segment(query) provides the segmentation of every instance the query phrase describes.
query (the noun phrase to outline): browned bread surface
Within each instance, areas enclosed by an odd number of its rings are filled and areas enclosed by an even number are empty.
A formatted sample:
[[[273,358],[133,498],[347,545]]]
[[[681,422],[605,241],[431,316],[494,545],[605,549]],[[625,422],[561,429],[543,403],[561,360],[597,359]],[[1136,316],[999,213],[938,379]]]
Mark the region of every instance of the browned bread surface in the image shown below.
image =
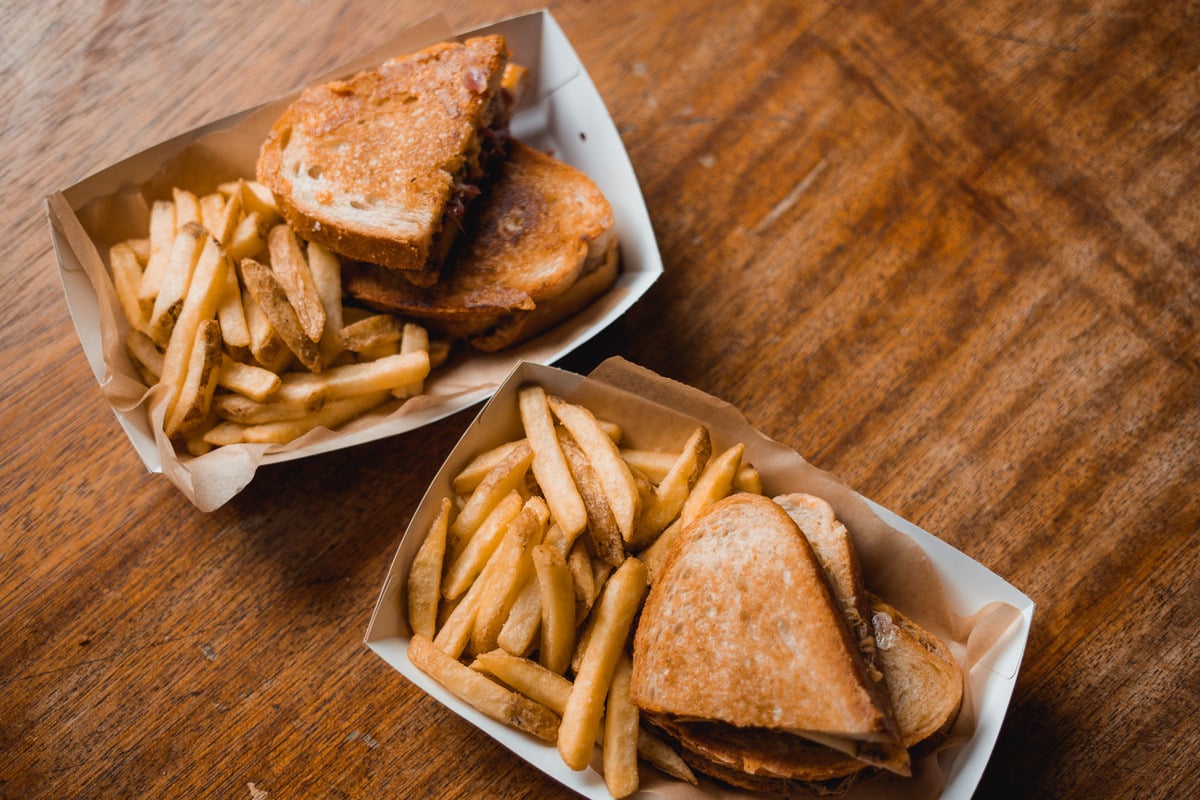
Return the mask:
[[[809,544],[790,517],[770,498],[740,493],[717,503],[683,531],[649,593],[635,637],[632,694],[635,704],[648,711],[723,722],[738,726],[827,733],[858,738],[885,736],[886,718],[873,702],[863,664]]]
[[[282,211],[299,236],[320,243],[346,256],[409,271],[427,281],[437,273],[429,264],[431,254],[438,250],[443,218],[461,180],[478,165],[481,131],[490,123],[508,52],[503,37],[490,36],[440,44],[386,62],[378,68],[305,90],[274,125],[262,147],[256,177],[276,194]]]

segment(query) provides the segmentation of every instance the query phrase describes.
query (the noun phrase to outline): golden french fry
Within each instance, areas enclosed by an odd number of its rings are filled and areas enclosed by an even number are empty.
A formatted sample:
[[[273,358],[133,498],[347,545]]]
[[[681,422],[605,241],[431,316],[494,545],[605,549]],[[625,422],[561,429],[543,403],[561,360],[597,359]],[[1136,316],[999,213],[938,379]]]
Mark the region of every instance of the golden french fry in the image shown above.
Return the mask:
[[[223,237],[219,231],[224,215],[226,200],[219,192],[213,192],[199,198],[200,221],[207,231],[219,241],[223,241]]]
[[[403,337],[404,323],[392,314],[376,314],[344,326],[339,333],[343,347],[354,352],[358,352],[385,342],[390,343],[399,343]]]
[[[209,237],[202,226],[195,222],[188,222],[179,227],[163,273],[161,285],[150,315],[147,331],[153,340],[160,346],[166,346],[183,305],[197,260]]]
[[[242,289],[242,303],[250,339],[249,348],[255,360],[265,368],[278,373],[282,371],[293,357],[250,292]]]
[[[544,706],[491,680],[445,653],[426,637],[418,635],[409,640],[407,654],[412,663],[462,700],[492,718],[527,732],[545,741],[552,742],[557,739],[559,723],[558,716]]]
[[[149,336],[139,330],[131,330],[125,341],[127,351],[136,366],[142,371],[144,376],[152,379],[147,381],[147,385],[152,385],[157,382],[162,372],[164,357]]]
[[[616,664],[620,657],[634,617],[641,604],[647,585],[647,571],[638,559],[629,557],[614,573],[607,583],[594,611],[595,620],[591,635],[562,718],[557,741],[558,751],[570,769],[581,770],[588,766],[598,731],[604,703]]]
[[[280,388],[282,382],[278,374],[266,369],[237,361],[226,355],[222,361],[219,383],[221,387],[240,394],[254,401],[265,402]]]
[[[365,394],[331,400],[311,414],[301,418],[248,426],[243,431],[243,441],[255,443],[285,444],[317,428],[334,428],[352,420],[387,401],[391,395],[386,392],[372,392]]]
[[[165,421],[170,421],[181,392],[198,330],[203,321],[214,319],[228,273],[225,253],[215,239],[208,236],[193,272],[186,297],[165,352],[162,374],[159,381],[168,387],[165,397]]]
[[[215,319],[203,319],[197,328],[186,374],[173,413],[165,419],[165,434],[172,439],[188,437],[197,432],[209,417],[213,396],[217,383],[222,357],[219,325]]]
[[[585,453],[578,446],[570,435],[564,431],[558,439],[571,476],[583,501],[588,520],[587,531],[597,554],[607,562],[618,565],[624,560],[625,552],[623,537],[602,485]]]
[[[623,460],[634,470],[642,474],[656,484],[661,482],[680,457],[680,453],[640,449],[621,448],[620,452]]]
[[[686,500],[699,478],[711,455],[711,439],[706,428],[700,426],[692,433],[675,462],[660,481],[650,503],[644,506],[642,515],[639,519],[636,533],[630,544],[630,550],[639,550],[649,545],[680,513]]]
[[[442,585],[442,594],[447,599],[454,599],[462,595],[476,579],[502,539],[509,523],[517,516],[523,505],[520,495],[515,491],[510,491],[487,515],[462,546],[452,542],[448,547],[448,565]]]
[[[248,213],[238,221],[226,244],[229,256],[236,264],[247,258],[257,258],[265,252],[266,242],[263,236],[263,219],[258,213]]]
[[[596,596],[595,575],[592,568],[592,560],[586,548],[584,539],[580,538],[573,543],[567,555],[565,560],[572,578],[575,615],[575,620],[577,625],[585,619],[590,611]]]
[[[424,327],[415,323],[406,322],[403,327],[400,343],[400,352],[405,353],[420,351],[429,353],[430,347],[428,332]],[[399,387],[393,390],[393,395],[400,397],[406,397],[419,395],[423,392],[424,382],[419,381],[414,383]]]
[[[220,421],[203,434],[204,441],[215,447],[230,445],[245,442],[242,433],[246,426],[239,423],[228,421]]]
[[[476,488],[492,468],[501,461],[516,448],[523,445],[528,446],[528,442],[525,438],[504,443],[477,455],[462,469],[455,475],[452,481],[452,488],[456,493],[463,494],[470,492]]]
[[[459,543],[464,542],[476,531],[491,512],[508,494],[522,485],[533,459],[533,452],[527,443],[511,452],[489,472],[487,476],[472,493],[466,504],[460,511],[451,527],[450,534],[453,550],[457,550]]]
[[[489,564],[495,564],[480,601],[470,641],[471,649],[477,653],[495,649],[498,645],[498,636],[521,589],[532,570],[531,549],[539,543],[544,532],[545,518],[536,506],[545,504],[535,496],[529,500],[509,526],[504,538],[489,560]]]
[[[568,679],[527,658],[515,656],[503,650],[495,650],[477,655],[471,665],[472,669],[487,672],[515,690],[561,715],[571,692],[572,684]]]
[[[326,314],[307,260],[293,231],[285,223],[272,227],[268,234],[268,249],[270,256],[270,267],[283,289],[289,303],[295,311],[304,335],[315,345],[320,341],[325,327]],[[321,362],[318,348],[317,363]]]
[[[315,342],[306,335],[296,309],[291,303],[276,274],[268,267],[252,259],[244,259],[241,263],[241,274],[246,287],[263,313],[270,322],[271,326],[287,347],[308,369],[318,373],[321,369],[320,354]]]
[[[253,180],[244,180],[240,182],[243,205],[248,214],[257,214],[263,221],[263,229],[267,230],[282,219],[282,214],[278,207],[273,194],[265,185]]]
[[[654,766],[665,774],[694,785],[698,785],[698,781],[694,773],[676,750],[641,726],[638,733],[638,754],[641,758]]]
[[[126,241],[110,247],[110,271],[112,275],[114,287],[119,303],[126,318],[133,330],[145,332],[148,327],[149,318],[142,306],[138,296],[142,280],[143,271],[133,248]]]
[[[712,460],[706,466],[684,503],[680,513],[680,519],[684,525],[689,524],[709,506],[728,495],[732,491],[733,480],[740,467],[745,448],[744,444],[737,443]]]
[[[617,445],[600,427],[591,411],[582,406],[566,402],[556,397],[549,397],[548,401],[551,409],[586,455],[606,496],[624,540],[628,542],[634,534],[640,510],[640,499],[635,482],[628,466],[621,458]]]
[[[555,673],[564,673],[569,665],[574,648],[576,620],[574,582],[563,556],[556,548],[550,545],[540,545],[533,548],[532,557],[541,599],[541,636],[539,648],[539,663]]]
[[[343,326],[342,284],[341,279],[341,263],[339,258],[325,247],[314,242],[309,242],[307,246],[307,258],[314,285],[321,303],[325,311],[325,323],[319,343],[322,366],[332,366],[342,351],[339,333]]]
[[[242,293],[234,265],[230,262],[228,267],[225,290],[218,308],[217,313],[223,339],[227,348],[241,357],[250,352],[251,338],[242,297]]]
[[[198,199],[194,193],[178,187],[172,188],[173,201],[175,208],[175,220],[177,230],[189,222],[202,225],[201,212]]]
[[[281,393],[304,392],[314,388],[325,387],[330,398],[340,398],[378,391],[390,391],[397,386],[424,379],[429,373],[428,353],[423,352],[395,354],[371,361],[332,367],[316,374],[288,373],[282,377]],[[316,355],[315,345],[311,346]]]
[[[148,320],[161,285],[168,258],[175,238],[176,228],[174,203],[166,200],[156,200],[151,207],[149,234],[150,252],[139,288],[139,301]]]
[[[322,397],[314,399],[305,398],[298,401],[284,399],[261,402],[236,393],[223,394],[214,397],[214,409],[219,418],[245,425],[259,425],[276,422],[301,419],[317,412],[324,406],[326,400]]]
[[[532,470],[545,496],[553,517],[568,538],[573,540],[587,526],[587,514],[582,500],[571,476],[556,433],[544,389],[536,384],[520,388],[518,396],[520,414],[525,432],[534,454]]]
[[[757,469],[752,464],[742,464],[734,478],[733,483],[733,488],[741,492],[756,494],[763,494],[763,489],[762,478]]]
[[[407,587],[407,603],[409,624],[414,634],[427,637],[432,640],[436,632],[437,611],[440,599],[440,586],[451,504],[449,498],[443,498],[439,511],[409,569]]]
[[[613,673],[608,692],[604,723],[602,760],[605,783],[613,798],[623,798],[637,791],[639,784],[638,766],[639,712],[630,697],[632,666],[628,656],[621,653]]]
[[[499,648],[515,656],[528,656],[534,648],[542,620],[540,591],[536,574],[530,574],[518,594],[497,638]]]
[[[452,657],[457,659],[464,652],[470,639],[482,596],[492,575],[497,569],[489,569],[486,564],[483,571],[466,592],[453,602],[453,609],[440,624],[434,642],[437,647]]]

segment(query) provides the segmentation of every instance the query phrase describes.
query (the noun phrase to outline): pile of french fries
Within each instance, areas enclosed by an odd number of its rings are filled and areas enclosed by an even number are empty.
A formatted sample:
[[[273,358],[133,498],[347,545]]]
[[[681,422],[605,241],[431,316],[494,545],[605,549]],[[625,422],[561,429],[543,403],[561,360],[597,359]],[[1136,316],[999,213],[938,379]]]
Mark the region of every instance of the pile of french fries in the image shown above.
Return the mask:
[[[216,192],[201,196],[176,187],[171,199],[153,202],[147,237],[120,242],[110,249],[109,264],[116,295],[130,328],[125,344],[129,356],[148,386],[165,385],[164,432],[171,441],[194,456],[236,442],[284,444],[318,427],[334,428],[391,399],[419,394],[431,369],[446,359],[449,344],[432,341],[419,324],[343,304],[339,257],[318,244],[301,242],[282,218],[271,191],[257,182],[242,180],[222,184]]]
[[[595,417],[587,408],[548,394],[540,385],[527,385],[519,389],[519,409],[525,437],[479,454],[453,478],[454,496],[445,498],[409,569],[406,604],[412,636],[407,649],[410,661],[466,702],[491,717],[554,744],[570,769],[585,769],[597,744],[601,745],[604,780],[614,798],[638,791],[638,757],[672,776],[695,784],[697,779],[677,751],[642,725],[629,695],[631,665],[628,648],[635,619],[654,576],[679,532],[711,504],[736,491],[762,492],[761,480],[739,443],[714,456],[708,430],[698,426],[677,453],[621,448],[621,426]]]

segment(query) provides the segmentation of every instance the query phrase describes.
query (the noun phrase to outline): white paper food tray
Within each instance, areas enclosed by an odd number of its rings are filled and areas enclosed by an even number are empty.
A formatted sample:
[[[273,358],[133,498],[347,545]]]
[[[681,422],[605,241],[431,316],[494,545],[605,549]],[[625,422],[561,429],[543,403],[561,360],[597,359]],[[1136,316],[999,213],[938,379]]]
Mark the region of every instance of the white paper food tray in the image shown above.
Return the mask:
[[[258,144],[294,94],[210,124],[121,161],[46,199],[52,238],[66,297],[83,350],[119,421],[149,471],[165,473],[202,509],[216,508],[246,486],[259,464],[282,462],[406,432],[445,417],[487,398],[520,360],[546,364],[559,359],[612,323],[645,293],[662,272],[662,263],[641,190],[616,127],[586,69],[549,11],[542,10],[458,34],[459,38],[488,33],[505,34],[514,60],[530,69],[530,87],[512,123],[513,135],[545,150],[590,175],[612,204],[623,269],[614,287],[580,314],[537,339],[512,350],[495,354],[460,354],[430,375],[425,396],[398,409],[372,413],[332,435],[315,432],[288,446],[238,446],[222,448],[200,458],[179,457],[155,437],[135,383],[137,376],[119,344],[125,330],[101,257],[113,243],[97,232],[94,211],[119,196],[143,186],[145,192],[162,191],[162,171],[198,149],[213,160],[203,179],[213,184],[238,177],[252,177]],[[347,74],[454,35],[445,22],[435,17],[385,45],[325,75],[297,81],[299,86]],[[141,235],[109,220],[109,240]],[[109,342],[102,335],[106,317],[115,331]]]
[[[935,796],[948,800],[969,800],[990,756],[1011,697],[1032,621],[1034,603],[1012,585],[936,537],[861,496],[834,477],[807,464],[797,453],[755,432],[735,409],[682,385],[669,382],[619,359],[610,359],[588,378],[530,362],[519,365],[478,415],[435,476],[398,547],[365,636],[366,645],[416,685],[513,752],[564,785],[589,798],[609,798],[602,776],[592,768],[577,773],[564,765],[556,749],[493,720],[465,704],[411,664],[406,655],[410,633],[402,606],[409,567],[444,498],[452,495],[451,480],[475,454],[523,435],[516,398],[519,386],[537,382],[553,393],[582,402],[601,415],[622,425],[633,447],[661,447],[664,440],[681,444],[698,420],[708,426],[714,438],[713,453],[738,441],[746,443],[746,459],[760,470],[767,495],[803,490],[826,498],[855,537],[870,588],[944,638],[966,669],[969,713],[975,718],[959,745],[940,753],[936,759],[944,781],[932,778],[941,788],[923,796],[912,783],[869,780],[851,789],[846,798]],[[641,797],[721,797],[733,792],[706,781],[698,789],[659,775],[654,769],[643,765]],[[872,584],[872,560],[888,560],[915,543],[933,573],[878,579],[889,583],[888,589]],[[975,627],[963,643],[956,642],[940,629],[939,612],[954,619],[960,633],[965,618]],[[887,553],[869,549],[881,530],[889,543]],[[661,424],[664,410],[680,413],[678,424]],[[944,591],[925,591],[940,582]]]

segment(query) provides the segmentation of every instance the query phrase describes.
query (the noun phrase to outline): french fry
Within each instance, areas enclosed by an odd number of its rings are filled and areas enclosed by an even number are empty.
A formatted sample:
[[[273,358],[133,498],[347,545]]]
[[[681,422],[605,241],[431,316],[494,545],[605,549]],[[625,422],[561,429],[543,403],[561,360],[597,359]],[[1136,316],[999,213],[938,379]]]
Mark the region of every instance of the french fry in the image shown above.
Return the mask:
[[[355,419],[370,410],[386,402],[390,396],[388,392],[373,392],[329,401],[318,410],[302,418],[265,423],[246,427],[243,432],[244,441],[254,443],[285,444],[317,428],[327,428],[331,429]]]
[[[239,423],[228,421],[220,421],[203,434],[204,441],[215,447],[225,446],[244,442],[243,433],[246,426]]]
[[[455,600],[452,610],[441,623],[434,638],[434,644],[453,658],[457,658],[462,655],[470,640],[481,599],[492,574],[497,570],[485,566],[484,570],[464,594]]]
[[[694,785],[698,785],[698,781],[694,773],[676,750],[641,726],[638,733],[638,754],[641,758],[654,766],[665,774]]]
[[[709,462],[686,499],[680,512],[680,519],[684,525],[689,524],[709,506],[728,495],[732,489],[734,479],[740,467],[745,448],[744,444],[737,443]]]
[[[557,747],[565,763],[573,770],[583,770],[590,760],[598,730],[605,699],[617,661],[620,657],[634,617],[643,599],[647,584],[647,571],[638,559],[629,557],[614,573],[607,583],[594,611],[595,623],[560,724]]]
[[[256,401],[243,395],[234,393],[222,394],[214,398],[214,409],[219,418],[245,425],[255,425],[300,419],[313,414],[321,409],[325,403],[325,398],[293,400],[289,398],[264,402]]]
[[[202,224],[201,212],[197,196],[193,193],[179,187],[173,187],[172,192],[175,209],[176,230],[181,228],[188,223]]]
[[[265,368],[278,373],[283,371],[292,357],[291,353],[275,331],[267,317],[250,292],[243,288],[242,295],[242,303],[250,339],[250,350],[255,360]]]
[[[119,303],[126,318],[133,330],[144,332],[148,329],[149,317],[141,305],[138,294],[142,280],[143,269],[133,248],[127,243],[122,242],[112,246],[109,253],[110,269],[113,279],[114,287]]]
[[[297,316],[304,335],[315,345],[320,342],[325,326],[326,314],[307,260],[293,231],[284,223],[271,228],[268,234],[268,249],[270,256],[270,268],[283,288],[287,299]],[[318,348],[316,360],[319,371],[320,357]]]
[[[592,568],[592,560],[588,553],[584,540],[580,538],[573,543],[565,559],[569,572],[572,577],[575,617],[577,625],[585,619],[590,611],[596,596],[595,574]]]
[[[307,336],[297,311],[289,300],[285,290],[275,273],[268,267],[248,257],[241,262],[241,275],[247,289],[277,334],[291,352],[310,370],[316,372],[321,370],[320,353],[315,342]]]
[[[230,257],[236,264],[247,258],[258,258],[266,251],[266,242],[263,236],[263,219],[258,213],[249,213],[238,221],[233,232],[228,238],[227,249]]]
[[[679,515],[688,496],[698,480],[711,455],[711,439],[706,428],[700,426],[692,433],[675,462],[660,481],[650,503],[643,507],[643,512],[638,522],[637,530],[629,548],[636,551],[647,546]]]
[[[587,531],[597,554],[606,561],[616,566],[624,560],[625,552],[623,537],[603,488],[588,458],[568,433],[562,432],[558,439],[571,476],[583,501],[588,520]]]
[[[200,221],[204,228],[220,242],[223,242],[223,237],[220,232],[220,227],[225,215],[226,199],[218,192],[213,192],[199,198]]]
[[[164,432],[170,440],[187,437],[197,432],[209,417],[213,396],[217,383],[222,357],[219,325],[215,319],[203,319],[197,328],[186,374],[173,413],[165,418]]]
[[[343,350],[339,334],[343,326],[341,263],[338,257],[323,246],[314,242],[309,242],[307,246],[307,255],[310,272],[320,301],[325,310],[325,325],[318,343],[322,366],[332,366]]]
[[[251,338],[242,297],[241,289],[234,266],[231,261],[228,266],[225,289],[217,311],[218,319],[221,325],[222,338],[230,352],[242,357],[250,353]]]
[[[489,673],[515,690],[561,715],[566,706],[572,687],[571,682],[560,674],[551,671],[530,659],[513,655],[503,650],[496,650],[476,655],[470,668]]]
[[[484,520],[503,499],[522,484],[533,460],[533,452],[527,443],[515,449],[489,471],[487,476],[472,493],[466,504],[460,511],[450,529],[451,549],[457,551],[460,542],[464,542],[477,530]]]
[[[218,383],[221,387],[237,393],[257,402],[265,402],[278,390],[282,382],[278,374],[266,369],[237,361],[225,354]]]
[[[630,697],[632,666],[628,656],[621,653],[614,670],[608,692],[604,722],[602,760],[605,783],[613,798],[623,798],[637,791],[639,784],[638,766],[639,712]]]
[[[147,332],[158,345],[165,347],[171,337],[171,333],[182,308],[197,260],[209,237],[203,227],[195,222],[187,222],[179,228],[166,263],[159,292],[155,300],[149,319]]]
[[[490,559],[491,573],[480,600],[470,641],[473,652],[485,652],[498,646],[498,636],[521,589],[532,570],[531,549],[540,542],[546,519],[538,505],[544,507],[544,501],[535,497],[529,500],[509,526],[504,538]]]
[[[447,599],[454,599],[462,595],[476,579],[502,539],[509,523],[517,516],[523,505],[520,495],[515,491],[510,491],[487,515],[465,543],[461,545],[452,542],[448,547],[448,564],[442,584],[442,594]]]
[[[491,718],[529,733],[545,741],[552,742],[558,738],[559,718],[545,706],[504,687],[459,662],[439,649],[427,637],[418,635],[409,640],[407,655],[413,664],[436,680],[450,692]]]
[[[465,494],[475,489],[492,468],[516,448],[523,445],[527,447],[529,442],[525,439],[506,442],[477,455],[462,469],[452,478],[452,487],[455,492]]]
[[[386,314],[376,314],[344,326],[339,333],[343,347],[354,352],[359,352],[382,343],[400,343],[404,330],[404,323],[394,315]]]
[[[152,385],[157,382],[162,372],[164,357],[149,336],[139,330],[131,330],[125,341],[127,351],[134,363],[142,372],[147,381],[147,385]]]
[[[163,371],[159,381],[168,387],[165,396],[165,421],[170,421],[180,395],[198,330],[203,321],[214,319],[228,272],[225,254],[215,239],[208,237],[197,262],[187,294],[164,355]]]
[[[281,393],[303,392],[312,389],[326,388],[329,398],[341,398],[379,391],[390,391],[397,386],[423,379],[429,372],[428,354],[424,352],[399,353],[371,361],[332,367],[317,374],[299,373],[288,373],[282,377]],[[315,345],[310,342],[316,356]]]
[[[245,209],[248,214],[256,214],[262,219],[263,230],[268,230],[282,219],[282,214],[277,205],[273,194],[269,188],[259,182],[251,180],[241,180],[240,184],[242,200]]]
[[[176,233],[175,206],[173,202],[164,200],[156,200],[151,207],[149,232],[150,252],[139,288],[139,301],[148,320],[162,282],[163,276]]]
[[[641,449],[621,448],[620,452],[623,460],[634,470],[638,471],[656,484],[662,481],[678,459],[681,453]]]
[[[136,238],[128,239],[123,243],[133,250],[139,264],[144,269],[150,257],[150,240],[148,236]]]
[[[621,458],[617,445],[603,431],[590,411],[582,406],[566,402],[556,397],[549,397],[548,401],[551,409],[586,455],[606,496],[624,540],[628,542],[633,536],[640,511],[640,499],[635,482],[627,464]]]
[[[499,648],[515,656],[527,656],[533,651],[541,626],[542,619],[540,591],[536,574],[530,574],[526,579],[497,637]]]
[[[400,343],[400,352],[405,353],[420,351],[430,352],[430,342],[428,332],[424,327],[415,323],[406,322],[403,327]],[[423,393],[424,381],[418,381],[410,384],[398,387],[393,390],[393,395],[399,397],[417,396]]]
[[[763,489],[762,478],[757,469],[752,464],[742,464],[734,478],[733,483],[733,488],[741,492],[756,494],[763,494]]]
[[[540,594],[541,620],[541,636],[539,648],[539,663],[555,673],[565,673],[574,649],[576,624],[574,583],[563,556],[556,548],[550,545],[539,545],[532,549],[532,558]]]
[[[451,504],[449,498],[443,498],[439,511],[409,569],[407,588],[407,603],[409,624],[414,634],[432,639],[436,632],[436,621],[441,592],[440,586]]]
[[[518,393],[520,414],[526,435],[534,454],[532,470],[545,496],[553,517],[569,539],[573,539],[587,526],[587,514],[582,500],[571,476],[556,433],[544,390],[540,386],[532,385],[521,388]]]

